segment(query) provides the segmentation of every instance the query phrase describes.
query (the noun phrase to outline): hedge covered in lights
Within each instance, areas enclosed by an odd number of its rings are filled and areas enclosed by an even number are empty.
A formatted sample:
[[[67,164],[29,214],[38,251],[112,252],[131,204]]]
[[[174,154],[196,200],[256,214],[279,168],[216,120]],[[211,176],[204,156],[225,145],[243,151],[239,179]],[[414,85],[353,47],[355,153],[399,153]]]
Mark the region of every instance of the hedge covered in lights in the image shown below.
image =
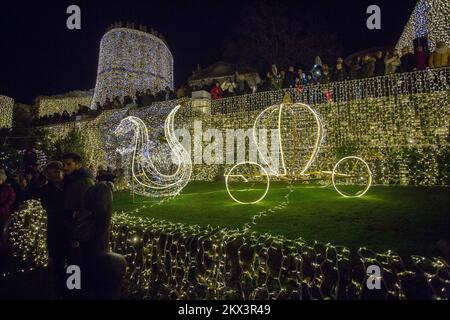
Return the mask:
[[[377,253],[361,247],[357,253],[352,253],[348,248],[318,243],[307,243],[301,239],[291,240],[278,236],[256,234],[245,229],[235,230],[203,228],[132,216],[122,213],[115,213],[112,220],[111,247],[113,251],[124,255],[128,262],[125,285],[128,298],[143,299],[343,299],[448,299],[449,267],[442,259],[413,256],[404,260],[393,252]],[[28,203],[26,208],[16,214],[11,232],[11,238],[18,250],[17,255],[29,263],[18,271],[25,272],[47,265],[46,241],[45,237],[46,215],[39,202],[34,201]],[[367,278],[365,271],[370,264],[382,267],[383,278],[381,290],[368,290],[366,284]]]
[[[175,128],[186,128],[192,133],[195,120],[202,120],[203,131],[208,128],[229,129],[249,129],[258,115],[264,108],[282,102],[287,93],[291,101],[307,103],[317,110],[321,116],[326,131],[325,142],[311,170],[331,170],[336,162],[342,157],[356,154],[368,162],[374,175],[374,183],[386,185],[392,184],[409,185],[449,185],[449,153],[448,149],[449,125],[448,105],[449,97],[449,68],[437,70],[433,70],[321,85],[306,86],[303,90],[273,91],[212,101],[211,108],[203,108],[191,107],[191,100],[160,102],[146,108],[111,110],[104,112],[94,120],[80,123],[79,128],[86,138],[87,164],[97,166],[108,161],[108,165],[127,166],[116,150],[130,146],[113,135],[113,131],[124,117],[132,115],[143,119],[151,130],[152,139],[157,142],[163,135],[164,119],[177,104],[183,105],[175,119]],[[214,180],[223,175],[228,166],[195,164],[192,180]],[[51,127],[52,139],[57,140],[66,134],[74,125],[70,123]],[[288,157],[295,157],[300,148],[309,148],[294,141],[287,141],[284,150]],[[283,124],[289,127],[289,118]]]

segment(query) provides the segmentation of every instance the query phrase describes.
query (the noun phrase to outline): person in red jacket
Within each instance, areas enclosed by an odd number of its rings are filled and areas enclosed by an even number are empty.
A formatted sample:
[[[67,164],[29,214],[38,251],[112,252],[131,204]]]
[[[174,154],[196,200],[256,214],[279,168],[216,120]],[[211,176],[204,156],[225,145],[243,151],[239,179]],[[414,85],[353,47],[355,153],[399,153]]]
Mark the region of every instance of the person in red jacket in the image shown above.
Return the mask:
[[[3,169],[0,169],[0,224],[3,224],[9,217],[11,213],[11,209],[15,201],[15,194],[13,189],[10,185],[6,183],[7,178],[6,173]]]
[[[220,83],[218,82],[217,81],[211,90],[211,96],[212,100],[222,99],[223,95],[223,92],[220,86]]]
[[[419,45],[417,47],[414,55],[415,67],[416,70],[425,70],[428,66],[428,56],[426,52],[424,50],[423,46]]]

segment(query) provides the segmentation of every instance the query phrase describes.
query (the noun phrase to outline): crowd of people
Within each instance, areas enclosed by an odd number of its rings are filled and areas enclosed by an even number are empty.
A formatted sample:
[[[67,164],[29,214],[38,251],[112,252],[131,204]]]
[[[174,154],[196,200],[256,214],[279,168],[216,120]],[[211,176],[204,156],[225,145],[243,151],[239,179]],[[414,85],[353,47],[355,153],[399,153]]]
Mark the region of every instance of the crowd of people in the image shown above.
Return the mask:
[[[109,246],[110,223],[112,211],[112,194],[114,186],[115,175],[110,168],[99,167],[98,171],[82,167],[83,159],[78,154],[70,153],[64,155],[61,161],[50,161],[43,169],[38,166],[36,153],[32,148],[25,152],[23,159],[24,172],[9,172],[5,167],[0,167],[0,223],[3,231],[9,224],[11,219],[27,200],[40,200],[47,213],[47,246],[51,270],[53,271],[56,294],[61,298],[89,299],[94,298],[117,298],[120,294],[120,284],[110,285],[110,279],[121,279],[110,274],[124,272],[126,264],[122,257],[111,258]],[[65,268],[70,265],[79,266],[82,271],[83,290],[68,291],[66,285],[67,274]],[[6,241],[5,231],[2,241]],[[105,285],[109,288],[106,292]]]
[[[137,90],[133,96],[107,98],[103,104],[97,102],[95,110],[91,110],[87,107],[80,107],[79,111],[71,115],[65,111],[63,114],[56,114],[50,117],[45,117],[34,120],[36,125],[44,125],[77,120],[77,116],[96,116],[105,110],[119,109],[125,107],[145,107],[157,102],[191,97],[192,92],[201,91],[209,92],[213,100],[259,92],[273,91],[293,88],[301,91],[306,85],[323,84],[376,77],[393,74],[424,70],[428,68],[440,68],[449,66],[449,49],[443,41],[437,43],[436,51],[428,54],[422,45],[417,45],[412,53],[408,47],[403,48],[400,55],[394,51],[383,52],[379,51],[373,55],[367,54],[355,57],[347,65],[342,57],[338,57],[333,65],[323,63],[321,57],[316,57],[314,66],[310,70],[296,69],[293,65],[282,71],[274,64],[258,84],[251,86],[244,75],[239,73],[221,80],[214,80],[211,84],[202,79],[199,84],[192,86],[184,84],[174,91],[168,87],[154,94],[149,88],[143,92]]]

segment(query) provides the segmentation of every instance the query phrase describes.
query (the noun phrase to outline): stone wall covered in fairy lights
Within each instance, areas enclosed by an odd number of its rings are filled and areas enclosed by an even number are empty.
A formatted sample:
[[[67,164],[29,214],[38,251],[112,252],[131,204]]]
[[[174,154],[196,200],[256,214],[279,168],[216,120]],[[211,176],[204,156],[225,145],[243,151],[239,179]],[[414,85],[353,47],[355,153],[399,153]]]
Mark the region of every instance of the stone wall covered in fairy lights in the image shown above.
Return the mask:
[[[402,48],[407,47],[413,52],[413,42],[416,38],[427,37],[429,48],[431,52],[435,50],[437,42],[442,41],[446,43],[447,47],[450,46],[450,36],[449,32],[450,20],[450,6],[448,0],[419,0],[416,5],[410,18],[407,23],[399,40],[396,46],[396,50],[400,52]]]
[[[66,110],[70,115],[79,111],[80,105],[88,107],[92,104],[93,93],[89,91],[75,91],[63,95],[49,96],[41,96],[36,99],[36,104],[38,111],[38,117],[51,116],[55,114],[63,114]]]
[[[107,32],[103,37],[101,41],[96,85],[94,98],[92,104],[93,109],[98,101],[102,106],[108,97],[112,100],[116,96],[122,98],[127,95],[134,97],[137,90],[142,91],[150,89],[155,93],[168,87],[173,89],[173,57],[167,45],[160,39],[152,34],[137,30],[124,28],[116,28]]]
[[[336,162],[344,156],[357,155],[366,160],[372,169],[375,184],[424,185],[449,185],[449,98],[449,68],[437,70],[432,70],[324,85],[307,86],[303,90],[273,91],[212,101],[211,108],[192,108],[190,99],[155,103],[151,107],[140,109],[135,108],[106,111],[92,121],[83,122],[78,125],[88,141],[87,150],[90,155],[87,164],[96,166],[107,163],[113,166],[127,166],[125,152],[130,147],[131,141],[119,141],[112,132],[124,117],[132,115],[143,119],[150,129],[152,140],[163,143],[163,123],[170,111],[179,103],[183,105],[175,119],[175,128],[186,128],[193,134],[194,120],[202,120],[203,131],[209,128],[228,129],[249,129],[260,112],[266,107],[281,103],[287,96],[293,102],[302,102],[310,105],[317,110],[321,117],[326,131],[324,143],[310,171],[331,170]],[[222,178],[229,165],[208,165],[194,164],[193,180],[213,180]],[[72,128],[74,124],[63,124],[51,128],[53,139],[59,138]],[[299,142],[286,140],[284,144],[285,153],[289,154],[294,152],[290,146],[296,146],[295,152],[298,152]],[[284,126],[289,127],[290,120],[285,118]],[[202,142],[206,147],[209,142]]]
[[[1,96],[0,94],[0,129],[8,129],[12,127],[13,116],[14,100],[15,99],[5,96]]]
[[[134,216],[118,211],[112,217],[111,250],[125,256],[128,262],[125,284],[128,298],[141,299],[408,299],[448,299],[449,266],[442,258],[401,257],[393,252],[377,253],[363,247],[355,251],[345,247],[277,236],[252,232],[252,227],[260,217],[278,209],[274,208],[257,214],[240,229],[205,228]],[[374,172],[375,183],[431,185],[448,184],[449,100],[450,68],[346,82],[308,86],[301,90],[275,91],[212,101],[211,108],[193,108],[189,99],[156,103],[145,109],[128,108],[104,111],[100,116],[93,120],[50,127],[52,139],[59,139],[76,125],[86,137],[88,152],[87,166],[103,164],[126,166],[130,143],[116,138],[113,131],[123,118],[132,115],[143,119],[150,129],[150,140],[163,143],[163,120],[177,104],[183,105],[175,120],[175,128],[185,127],[191,132],[194,120],[202,120],[203,130],[209,127],[225,129],[250,128],[256,116],[266,107],[286,101],[309,103],[320,113],[326,130],[325,143],[312,169],[329,170],[340,157],[355,153],[368,161]],[[47,264],[45,240],[46,214],[38,202],[30,202],[26,208],[16,214],[11,232],[12,241],[18,249],[17,254],[26,262],[20,271],[24,272]],[[381,266],[383,274],[382,290],[367,290],[365,269],[372,264]],[[221,166],[194,165],[194,179],[212,180],[221,175],[225,169]],[[278,207],[283,208],[289,201],[290,192]],[[134,212],[145,209],[145,205]],[[289,126],[288,120],[282,126]],[[293,153],[287,148],[286,153]]]
[[[232,230],[175,224],[165,221],[135,217],[122,213],[115,213],[112,218],[111,249],[125,256],[128,263],[125,282],[126,298],[141,299],[215,300],[220,299],[254,300],[271,299],[334,299],[449,299],[448,287],[450,271],[447,263],[441,258],[427,258],[416,256],[403,259],[393,252],[377,253],[362,247],[355,253],[344,247],[318,243],[308,244],[301,238],[293,240],[267,234],[261,235],[243,230]],[[39,202],[33,201],[15,215],[11,232],[11,239],[17,249],[16,253],[24,263],[19,272],[25,272],[47,265],[46,238],[46,214]],[[365,271],[369,265],[379,265],[383,274],[380,290],[368,290],[366,285],[367,277]]]

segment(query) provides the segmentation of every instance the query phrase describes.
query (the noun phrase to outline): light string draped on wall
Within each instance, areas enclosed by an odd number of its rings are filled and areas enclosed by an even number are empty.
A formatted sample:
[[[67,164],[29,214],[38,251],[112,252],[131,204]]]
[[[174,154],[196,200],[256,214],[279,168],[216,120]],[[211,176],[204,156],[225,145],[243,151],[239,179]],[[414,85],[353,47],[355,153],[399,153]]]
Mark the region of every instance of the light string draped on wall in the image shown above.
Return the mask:
[[[280,236],[263,235],[248,231],[213,228],[203,228],[132,216],[125,213],[113,214],[111,245],[112,251],[124,254],[128,262],[126,277],[126,291],[129,298],[146,299],[305,299],[449,299],[450,267],[443,259],[414,256],[404,260],[392,251],[377,253],[363,247],[358,250],[356,260],[348,248],[315,242],[309,245],[303,239],[289,240]],[[17,254],[25,265],[19,272],[25,272],[47,265],[47,259],[45,235],[46,215],[38,201],[27,202],[27,207],[16,214],[10,236],[17,249]],[[380,266],[383,274],[381,290],[368,290],[366,285],[367,276],[364,271],[373,264]],[[6,278],[12,274],[3,274]]]

